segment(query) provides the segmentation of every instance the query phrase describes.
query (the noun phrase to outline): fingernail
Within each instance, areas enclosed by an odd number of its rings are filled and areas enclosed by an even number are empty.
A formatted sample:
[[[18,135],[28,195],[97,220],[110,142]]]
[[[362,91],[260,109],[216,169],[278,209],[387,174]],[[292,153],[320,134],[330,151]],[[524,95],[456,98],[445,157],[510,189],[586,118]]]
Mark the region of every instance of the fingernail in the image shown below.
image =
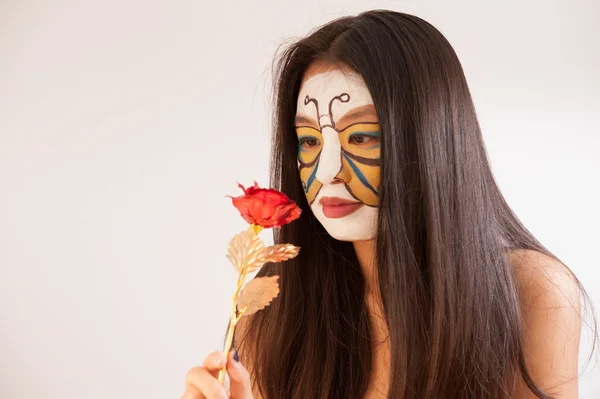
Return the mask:
[[[215,363],[217,367],[221,367],[223,364],[222,358],[220,356],[216,355],[214,355]]]
[[[240,360],[236,349],[234,347],[233,351],[234,353],[233,357],[236,362],[239,362]]]

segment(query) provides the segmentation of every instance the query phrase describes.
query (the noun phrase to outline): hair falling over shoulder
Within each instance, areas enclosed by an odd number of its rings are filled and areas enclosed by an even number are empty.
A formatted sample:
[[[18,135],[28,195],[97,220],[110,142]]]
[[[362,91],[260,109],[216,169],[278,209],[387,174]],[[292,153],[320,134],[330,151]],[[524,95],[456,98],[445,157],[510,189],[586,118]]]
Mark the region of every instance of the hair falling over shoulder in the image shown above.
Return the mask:
[[[235,334],[238,350],[251,361],[248,366],[264,399],[364,398],[372,369],[371,334],[364,293],[365,284],[352,243],[338,241],[329,236],[311,212],[298,174],[297,161],[298,142],[294,129],[296,102],[303,73],[314,59],[344,64],[362,75],[371,93],[381,128],[381,181],[376,256],[380,289],[391,342],[389,398],[509,398],[516,380],[521,377],[538,398],[552,398],[533,382],[523,360],[523,324],[519,308],[517,284],[506,252],[513,249],[534,250],[556,258],[522,224],[508,206],[492,174],[472,98],[458,57],[445,37],[427,21],[413,15],[383,10],[373,10],[331,21],[304,38],[287,45],[275,62],[275,107],[270,186],[285,193],[302,208],[303,217],[274,231],[276,243],[293,243],[303,249],[297,257],[282,264],[265,264],[258,275],[280,275],[280,294],[268,308],[249,317],[247,328]]]

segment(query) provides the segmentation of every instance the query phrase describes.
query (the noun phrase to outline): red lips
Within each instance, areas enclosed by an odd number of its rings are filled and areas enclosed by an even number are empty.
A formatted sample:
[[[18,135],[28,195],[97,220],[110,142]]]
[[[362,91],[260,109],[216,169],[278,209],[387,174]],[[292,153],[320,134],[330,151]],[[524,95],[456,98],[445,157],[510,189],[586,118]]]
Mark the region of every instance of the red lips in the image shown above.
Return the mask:
[[[324,215],[329,218],[340,218],[349,215],[356,211],[365,204],[361,203],[363,202],[354,201],[341,198],[337,197],[322,197],[319,202],[322,206],[323,212]]]

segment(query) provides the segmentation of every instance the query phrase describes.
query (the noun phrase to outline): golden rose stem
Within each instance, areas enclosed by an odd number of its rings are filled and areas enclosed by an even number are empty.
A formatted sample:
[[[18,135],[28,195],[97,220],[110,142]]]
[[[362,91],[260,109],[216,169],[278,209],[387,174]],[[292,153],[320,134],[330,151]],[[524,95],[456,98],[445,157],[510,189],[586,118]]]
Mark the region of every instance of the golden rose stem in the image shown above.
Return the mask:
[[[227,360],[232,346],[235,329],[238,322],[247,308],[247,305],[238,313],[236,309],[237,307],[237,297],[247,276],[246,268],[245,266],[241,268],[238,278],[237,287],[232,299],[232,308],[229,326],[229,329],[225,345],[224,352]],[[226,363],[219,372],[218,381],[223,384],[226,371]],[[257,225],[252,225],[255,235],[257,235],[262,229],[262,227]]]
[[[256,225],[253,224],[252,226],[255,233],[256,236],[263,228],[262,226]]]
[[[246,269],[242,267],[242,271],[239,276],[236,290],[233,296],[232,303],[232,309],[229,326],[229,329],[225,345],[224,352],[227,359],[229,356],[229,352],[231,349],[236,326],[245,311],[247,307],[246,305],[239,313],[236,310],[237,306],[237,297],[246,278],[247,274],[244,270]],[[224,382],[224,378],[226,370],[226,363],[219,372],[218,380],[221,384]]]
[[[236,320],[235,316],[233,316],[230,321],[228,334],[224,350],[227,359],[228,358],[230,349],[231,349],[233,339]],[[223,384],[226,370],[226,364],[219,372],[219,374],[218,379],[219,383]]]

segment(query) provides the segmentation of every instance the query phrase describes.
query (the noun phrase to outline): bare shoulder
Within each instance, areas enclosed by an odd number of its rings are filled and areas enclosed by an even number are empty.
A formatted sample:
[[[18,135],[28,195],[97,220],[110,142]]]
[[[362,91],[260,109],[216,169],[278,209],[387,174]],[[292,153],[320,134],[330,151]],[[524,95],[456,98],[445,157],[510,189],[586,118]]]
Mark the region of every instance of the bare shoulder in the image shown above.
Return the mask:
[[[551,257],[536,251],[528,250],[514,250],[509,253],[510,262],[514,269],[518,287],[524,325],[523,350],[527,367],[535,383],[548,393],[553,394],[556,399],[577,397],[578,358],[581,327],[580,290],[575,277],[563,263]],[[513,397],[518,399],[534,397],[521,380]]]
[[[579,287],[571,271],[561,262],[554,258],[539,252],[531,250],[518,249],[509,252],[509,258],[514,270],[518,285],[522,295],[521,298],[527,306],[544,305],[566,306],[575,308],[579,308],[579,298],[580,294]]]

